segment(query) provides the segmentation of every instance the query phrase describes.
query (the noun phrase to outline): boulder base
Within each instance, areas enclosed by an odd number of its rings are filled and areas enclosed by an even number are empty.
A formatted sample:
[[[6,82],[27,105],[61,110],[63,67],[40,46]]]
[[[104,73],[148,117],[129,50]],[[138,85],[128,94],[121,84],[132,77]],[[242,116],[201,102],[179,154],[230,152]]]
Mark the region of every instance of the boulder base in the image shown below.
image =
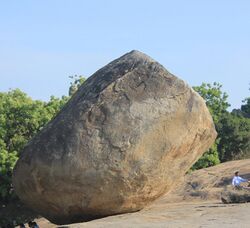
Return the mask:
[[[144,54],[137,51],[132,51],[107,65],[95,73],[85,82],[57,116],[35,137],[31,140],[22,153],[14,170],[13,182],[15,190],[22,201],[54,223],[63,224],[90,220],[116,214],[138,211],[157,198],[170,190],[177,181],[210,146],[216,138],[216,133],[212,119],[202,98],[182,81],[167,71],[163,66]]]

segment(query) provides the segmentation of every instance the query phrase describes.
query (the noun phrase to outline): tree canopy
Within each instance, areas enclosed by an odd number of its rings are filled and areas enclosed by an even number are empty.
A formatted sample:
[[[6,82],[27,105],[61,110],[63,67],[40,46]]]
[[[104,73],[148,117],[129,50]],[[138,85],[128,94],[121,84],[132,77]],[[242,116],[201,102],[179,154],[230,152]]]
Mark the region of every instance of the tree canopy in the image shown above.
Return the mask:
[[[213,118],[218,135],[217,139],[213,145],[194,165],[191,169],[198,169],[207,167],[215,165],[221,162],[238,159],[250,157],[250,129],[249,114],[250,98],[247,98],[243,101],[244,103],[239,110],[233,110],[231,113],[227,110],[230,105],[227,101],[228,95],[222,91],[222,87],[219,83],[215,83],[211,84],[202,83],[202,85],[200,86],[193,87],[204,99],[209,110]]]
[[[37,100],[33,100],[26,94],[19,89],[11,90],[7,92],[1,92],[0,95],[0,184],[0,201],[9,201],[13,196],[12,192],[11,179],[12,171],[20,153],[29,140],[41,130],[61,109],[70,98],[76,90],[84,82],[84,78],[81,76],[73,76],[69,89],[70,96],[63,96],[59,98],[51,96],[49,101],[47,102]]]

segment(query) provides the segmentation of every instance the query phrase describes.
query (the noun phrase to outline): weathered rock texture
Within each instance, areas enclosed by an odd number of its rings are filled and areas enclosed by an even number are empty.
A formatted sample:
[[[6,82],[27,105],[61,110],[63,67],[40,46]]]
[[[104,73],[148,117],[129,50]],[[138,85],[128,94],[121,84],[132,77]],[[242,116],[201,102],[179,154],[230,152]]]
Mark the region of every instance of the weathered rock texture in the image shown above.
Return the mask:
[[[250,202],[250,189],[245,189],[237,190],[227,189],[222,192],[221,193],[221,201],[226,204],[233,203],[243,203]]]
[[[57,224],[62,224],[89,220],[115,214],[137,211],[160,196],[168,191],[213,142],[216,136],[212,119],[202,98],[182,81],[170,73],[161,65],[142,53],[136,51],[132,51],[99,70],[86,81],[58,115],[26,146],[15,168],[13,181],[15,190],[21,199],[42,215]]]

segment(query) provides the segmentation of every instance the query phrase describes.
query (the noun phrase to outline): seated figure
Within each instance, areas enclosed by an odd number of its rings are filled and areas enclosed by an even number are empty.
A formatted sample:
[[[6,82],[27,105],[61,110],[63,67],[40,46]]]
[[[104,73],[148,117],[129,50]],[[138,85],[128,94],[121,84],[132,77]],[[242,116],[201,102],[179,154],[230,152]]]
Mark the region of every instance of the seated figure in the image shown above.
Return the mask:
[[[250,187],[241,186],[241,183],[245,182],[249,182],[248,180],[243,178],[239,176],[239,171],[236,171],[234,177],[232,181],[232,185],[236,188],[234,189],[250,189]]]

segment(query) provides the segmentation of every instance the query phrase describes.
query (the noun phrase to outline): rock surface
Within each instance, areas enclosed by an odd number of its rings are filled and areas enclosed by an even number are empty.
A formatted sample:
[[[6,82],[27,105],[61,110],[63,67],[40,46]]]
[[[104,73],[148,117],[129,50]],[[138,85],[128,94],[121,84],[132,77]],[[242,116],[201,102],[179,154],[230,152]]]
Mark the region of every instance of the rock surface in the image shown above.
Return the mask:
[[[132,51],[107,65],[98,71],[85,82],[57,116],[26,146],[19,159],[14,170],[13,182],[15,190],[22,201],[54,223],[61,224],[84,221],[116,214],[138,211],[151,202],[168,191],[213,142],[216,136],[212,119],[202,98],[182,81],[170,73],[158,63],[142,53],[136,51]]]
[[[166,204],[158,202],[149,207],[138,212],[113,216],[108,217],[83,223],[70,224],[64,227],[71,228],[224,228],[233,228],[237,227],[242,228],[248,228],[250,223],[250,219],[249,215],[250,211],[250,203],[240,204],[223,204],[217,201],[196,201],[194,202],[186,202]],[[58,227],[44,219],[40,219],[36,222],[43,228],[58,228]]]
[[[250,203],[236,204],[225,204],[221,203],[221,192],[226,188],[230,188],[232,179],[236,170],[240,171],[240,175],[246,179],[250,179],[250,159],[242,160],[227,162],[211,167],[194,171],[185,175],[185,176],[181,182],[168,193],[156,200],[151,204],[138,212],[112,216],[87,222],[70,224],[66,225],[66,227],[73,228],[87,227],[100,228],[113,228],[144,227],[153,228],[157,227],[162,228],[191,227],[189,228],[200,227],[230,227],[234,228],[236,223],[238,227],[246,227],[246,224],[250,224]],[[40,218],[35,221],[43,228],[54,228],[59,227],[44,218]],[[205,198],[198,194],[193,194],[195,190],[198,193],[203,190],[208,193]],[[24,212],[23,208],[19,208],[19,212]]]
[[[226,204],[231,203],[245,203],[250,202],[250,189],[232,190],[234,189],[227,189],[223,191],[222,190],[221,197],[221,201]]]
[[[250,159],[244,159],[246,160],[241,160],[226,162],[215,166],[194,171],[185,175],[176,185],[169,193],[164,196],[164,203],[174,203],[186,201],[221,201],[222,193],[227,192],[233,189],[232,184],[231,185],[235,170],[240,171],[240,176],[246,179],[250,179]],[[247,187],[248,183],[242,183],[242,186]],[[246,192],[250,193],[250,191]]]

